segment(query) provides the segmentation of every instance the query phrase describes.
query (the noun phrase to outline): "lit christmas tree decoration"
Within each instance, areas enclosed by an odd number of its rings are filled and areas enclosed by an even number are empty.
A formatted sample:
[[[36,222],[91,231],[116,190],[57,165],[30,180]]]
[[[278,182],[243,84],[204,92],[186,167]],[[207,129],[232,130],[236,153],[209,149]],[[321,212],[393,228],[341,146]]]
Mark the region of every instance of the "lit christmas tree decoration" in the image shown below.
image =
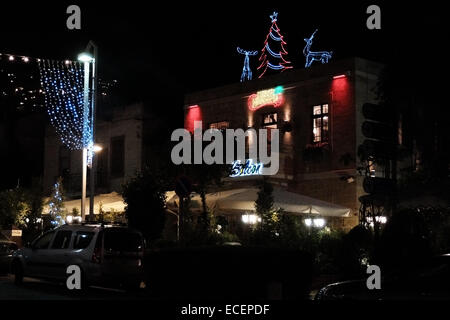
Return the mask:
[[[61,176],[54,185],[52,194],[48,202],[49,210],[48,214],[50,215],[51,220],[51,224],[55,226],[59,226],[65,223],[64,220],[65,212],[63,195],[62,180]]]
[[[304,48],[303,53],[306,58],[305,68],[306,68],[310,67],[313,62],[316,61],[321,61],[322,63],[323,64],[328,63],[329,59],[331,59],[332,55],[333,52],[323,51],[313,52],[315,51],[310,51],[310,48],[312,44],[312,41],[318,29],[316,29],[310,38],[306,38],[303,40],[307,43],[306,44]]]
[[[272,23],[269,32],[267,36],[259,59],[260,63],[259,67],[257,68],[260,72],[259,78],[261,78],[266,72],[268,68],[273,70],[282,71],[292,68],[291,62],[286,60],[285,57],[288,53],[284,47],[286,43],[283,38],[277,25],[277,19],[278,13],[274,12],[270,16]]]
[[[64,145],[73,150],[79,150],[85,147],[92,149],[92,139],[89,109],[84,108],[84,84],[83,64],[71,61],[56,61],[44,59],[39,59],[38,62],[41,79],[41,85],[44,91],[45,103],[51,122]]]
[[[249,59],[250,56],[254,56],[257,55],[258,51],[250,51],[242,50],[242,49],[238,47],[237,49],[238,53],[243,55],[245,56],[244,61],[243,71],[242,72],[240,81],[242,82],[246,80],[252,80],[252,72],[250,68]]]

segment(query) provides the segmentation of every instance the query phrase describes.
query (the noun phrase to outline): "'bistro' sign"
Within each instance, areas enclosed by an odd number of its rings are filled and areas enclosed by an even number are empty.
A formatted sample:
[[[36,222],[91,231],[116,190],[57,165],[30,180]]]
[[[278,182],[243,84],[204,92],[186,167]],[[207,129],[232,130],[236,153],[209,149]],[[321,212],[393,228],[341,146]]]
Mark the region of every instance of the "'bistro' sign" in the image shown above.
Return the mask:
[[[245,164],[242,164],[240,160],[237,160],[233,162],[232,167],[232,172],[230,176],[231,177],[238,177],[254,175],[260,175],[263,167],[262,163],[255,163],[250,159],[249,159],[245,161]]]

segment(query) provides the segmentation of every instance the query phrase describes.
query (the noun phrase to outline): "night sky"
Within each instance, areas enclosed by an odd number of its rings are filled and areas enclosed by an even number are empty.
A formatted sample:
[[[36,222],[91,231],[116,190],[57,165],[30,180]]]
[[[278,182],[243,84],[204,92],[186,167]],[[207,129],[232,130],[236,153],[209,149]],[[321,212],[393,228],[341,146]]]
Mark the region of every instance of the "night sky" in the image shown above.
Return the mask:
[[[46,4],[2,4],[0,15],[0,52],[56,59],[75,59],[91,38],[98,44],[100,76],[109,79],[118,79],[121,83],[137,88],[136,92],[154,93],[158,91],[183,93],[239,81],[244,58],[236,53],[237,46],[250,50],[261,50],[270,25],[269,15],[275,10],[279,12],[278,23],[287,44],[288,56],[295,68],[303,68],[304,62],[302,51],[304,44],[303,38],[309,37],[315,29],[319,29],[313,44],[312,50],[333,50],[333,59],[359,56],[380,61],[391,59],[402,59],[413,51],[421,51],[424,47],[437,48],[433,40],[442,37],[445,15],[434,6],[425,7],[406,3],[395,7],[379,2],[382,12],[382,30],[371,31],[366,28],[366,7],[374,2],[352,3],[315,1],[312,5],[306,1],[265,3],[234,1],[195,3],[190,1],[183,4],[176,2],[154,5],[154,2],[101,2],[97,4],[83,4],[75,1],[82,9],[82,29],[78,31],[66,29],[66,7],[73,2],[57,3],[53,1]],[[250,63],[255,74],[257,64],[257,56]]]
[[[161,118],[160,123],[172,127],[183,126],[183,98],[185,93],[239,82],[244,58],[235,51],[237,46],[247,50],[261,50],[271,24],[269,16],[273,11],[279,12],[277,23],[287,44],[288,57],[295,68],[304,68],[303,39],[310,36],[315,29],[319,29],[314,39],[312,51],[333,51],[332,61],[357,56],[386,63],[395,77],[391,77],[391,89],[399,93],[401,101],[415,101],[425,106],[432,105],[438,106],[440,119],[448,119],[443,113],[448,113],[446,91],[447,81],[442,81],[449,64],[447,42],[450,37],[446,14],[443,7],[427,1],[427,5],[408,2],[389,4],[377,1],[353,3],[339,1],[303,1],[267,2],[263,5],[261,1],[161,2],[139,1],[86,3],[77,1],[27,3],[11,1],[7,4],[3,1],[0,8],[0,53],[60,60],[75,59],[91,39],[99,46],[99,77],[105,80],[118,80],[125,102],[144,101],[146,108]],[[11,137],[9,153],[17,156],[5,187],[17,184],[17,176],[39,175],[42,168],[42,162],[37,162],[35,154],[42,153],[42,147],[32,142],[36,150],[32,151],[27,147],[20,151],[15,149],[17,144]],[[66,9],[71,3],[81,6],[81,30],[68,30]],[[367,30],[367,6],[371,4],[378,4],[381,9],[381,30]],[[19,128],[10,128],[8,136],[16,134],[28,138]],[[251,60],[251,67],[256,78],[257,56]],[[31,160],[34,164],[33,169],[27,165]],[[9,118],[5,123],[14,126]],[[24,168],[30,169],[28,174]]]

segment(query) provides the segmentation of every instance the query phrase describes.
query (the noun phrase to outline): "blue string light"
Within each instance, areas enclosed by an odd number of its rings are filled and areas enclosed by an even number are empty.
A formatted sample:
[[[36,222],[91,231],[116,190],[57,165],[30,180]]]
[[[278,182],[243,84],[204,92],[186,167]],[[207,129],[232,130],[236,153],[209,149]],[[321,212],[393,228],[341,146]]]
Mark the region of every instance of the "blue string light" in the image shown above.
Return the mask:
[[[268,63],[268,67],[274,70],[282,70],[284,67],[280,65],[272,65],[269,61]]]
[[[266,48],[271,55],[276,58],[282,58],[281,54],[280,53],[276,53],[271,50],[268,43],[266,44]]]
[[[44,59],[39,59],[38,62],[42,87],[44,91],[44,97],[50,121],[64,145],[73,150],[79,150],[85,147],[92,149],[92,136],[89,115],[84,115],[85,111],[83,98],[84,90],[83,82],[84,80],[83,65],[77,62],[69,61],[56,61]]]
[[[247,77],[247,80],[252,80],[252,72],[250,68],[249,61],[249,56],[253,56],[257,54],[259,52],[257,51],[247,51],[240,49],[242,48],[237,47],[237,50],[239,54],[241,54],[245,55],[244,61],[244,65],[240,81],[243,82]]]
[[[281,37],[279,37],[275,36],[272,32],[270,32],[270,36],[273,40],[277,41],[281,41]]]
[[[319,52],[310,51],[310,48],[312,44],[312,41],[318,29],[316,29],[310,38],[306,38],[303,40],[307,43],[306,44],[303,50],[303,53],[306,58],[305,67],[306,68],[310,67],[313,62],[316,61],[321,61],[322,63],[323,64],[328,63],[332,56],[332,50],[331,52],[325,51],[317,51]]]

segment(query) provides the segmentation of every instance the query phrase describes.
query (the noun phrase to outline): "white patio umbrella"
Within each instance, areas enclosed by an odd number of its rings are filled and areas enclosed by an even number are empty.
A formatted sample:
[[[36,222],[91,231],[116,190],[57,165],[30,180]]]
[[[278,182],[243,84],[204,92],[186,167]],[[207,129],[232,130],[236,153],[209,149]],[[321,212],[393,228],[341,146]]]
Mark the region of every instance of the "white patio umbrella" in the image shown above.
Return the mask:
[[[275,207],[284,209],[287,212],[299,214],[315,214],[323,216],[336,217],[349,217],[350,209],[313,198],[284,190],[280,188],[274,188],[273,194]],[[223,213],[229,213],[238,211],[247,212],[255,211],[255,202],[257,198],[258,188],[240,188],[214,193],[206,194],[207,206]],[[199,195],[195,194],[191,197],[191,209],[201,209],[201,200]],[[167,203],[169,208],[175,206],[178,202],[178,198],[174,195]]]
[[[102,204],[102,209],[105,213],[113,210],[116,212],[123,212],[125,209],[125,204],[121,195],[116,192],[110,192],[112,193],[96,195],[94,198],[94,213],[97,214],[99,213],[100,203]],[[64,206],[68,213],[70,214],[75,207],[79,212],[81,203],[79,198],[72,200],[64,201]],[[46,204],[43,209],[43,213],[48,213],[50,208]],[[89,202],[85,205],[88,211]],[[48,200],[46,198],[46,203]]]

